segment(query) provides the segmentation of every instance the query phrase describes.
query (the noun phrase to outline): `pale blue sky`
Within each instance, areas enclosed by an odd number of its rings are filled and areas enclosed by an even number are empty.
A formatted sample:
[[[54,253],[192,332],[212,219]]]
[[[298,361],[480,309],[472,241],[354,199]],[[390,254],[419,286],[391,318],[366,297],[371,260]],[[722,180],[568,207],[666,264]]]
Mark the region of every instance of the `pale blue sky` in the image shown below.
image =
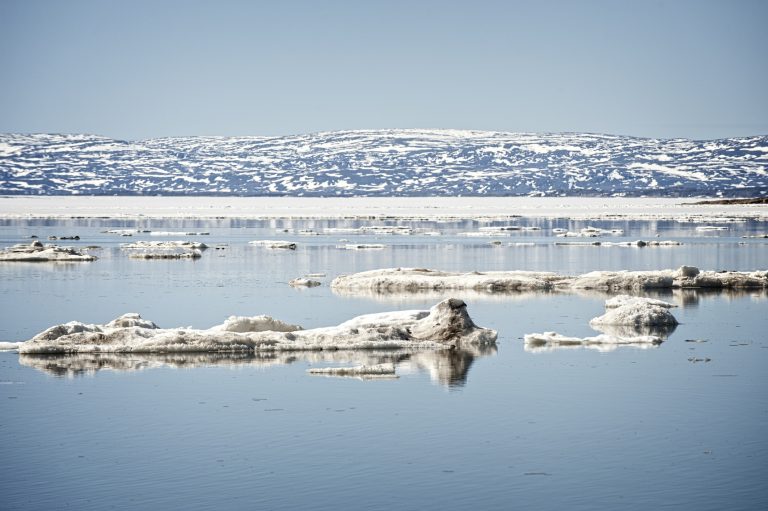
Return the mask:
[[[583,131],[657,137],[714,138],[768,133],[768,0],[534,1],[261,1],[82,1],[0,0],[0,132],[83,132],[130,139],[182,135],[275,135],[362,128],[448,128],[537,132]]]

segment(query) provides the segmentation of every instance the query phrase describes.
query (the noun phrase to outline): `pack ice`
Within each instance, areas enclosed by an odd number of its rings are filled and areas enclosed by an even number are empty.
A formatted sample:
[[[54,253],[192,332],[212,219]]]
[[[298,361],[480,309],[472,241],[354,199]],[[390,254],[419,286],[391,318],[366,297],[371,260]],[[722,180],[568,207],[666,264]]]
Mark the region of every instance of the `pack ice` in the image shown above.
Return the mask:
[[[454,349],[495,344],[498,332],[476,326],[467,312],[465,302],[455,299],[447,299],[426,310],[400,311],[359,316],[336,326],[303,330],[298,325],[291,325],[267,316],[245,317],[231,317],[223,324],[204,330],[182,328],[164,329],[134,313],[124,315],[104,325],[87,324],[74,322],[53,326],[20,345],[19,352],[23,354],[44,353],[83,353],[104,352],[111,353],[228,352],[241,352],[339,349],[392,349],[399,348]]]

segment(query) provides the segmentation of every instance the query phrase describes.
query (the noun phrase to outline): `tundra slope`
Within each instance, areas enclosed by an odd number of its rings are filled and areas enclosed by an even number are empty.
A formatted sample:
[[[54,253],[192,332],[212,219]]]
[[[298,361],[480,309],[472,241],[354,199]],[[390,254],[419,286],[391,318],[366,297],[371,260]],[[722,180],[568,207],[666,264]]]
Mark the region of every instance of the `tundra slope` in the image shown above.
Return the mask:
[[[458,195],[603,196],[763,196],[768,192],[768,136],[701,141],[682,139],[653,139],[579,133],[538,134],[445,130],[373,130],[332,132],[280,137],[188,137],[125,141],[90,135],[0,134],[0,194],[65,195],[88,194],[105,195],[278,195],[301,196],[454,196]]]

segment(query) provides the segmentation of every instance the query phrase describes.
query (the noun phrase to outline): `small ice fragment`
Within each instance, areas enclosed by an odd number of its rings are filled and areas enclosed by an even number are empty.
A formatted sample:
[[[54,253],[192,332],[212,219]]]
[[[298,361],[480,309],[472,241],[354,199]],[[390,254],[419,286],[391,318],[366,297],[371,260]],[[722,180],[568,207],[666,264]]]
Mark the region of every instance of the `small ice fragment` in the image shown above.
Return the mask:
[[[274,240],[256,240],[254,241],[250,241],[249,244],[261,246],[272,249],[281,249],[296,250],[297,244],[293,242],[288,241]]]
[[[374,365],[363,365],[352,367],[335,367],[313,368],[308,369],[307,372],[311,374],[342,376],[391,376],[395,375],[395,367],[393,363],[385,363]]]
[[[322,285],[320,282],[306,278],[299,277],[289,281],[289,285],[293,287],[314,287]]]

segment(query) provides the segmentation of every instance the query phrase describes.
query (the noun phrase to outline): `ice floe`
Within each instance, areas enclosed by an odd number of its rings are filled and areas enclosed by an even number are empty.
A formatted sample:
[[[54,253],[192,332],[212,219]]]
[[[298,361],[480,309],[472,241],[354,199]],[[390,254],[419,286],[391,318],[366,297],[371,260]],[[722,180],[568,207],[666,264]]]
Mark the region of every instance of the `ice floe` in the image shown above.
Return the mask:
[[[543,352],[566,348],[584,348],[595,349],[599,351],[612,351],[621,346],[632,346],[638,348],[649,348],[657,346],[663,342],[662,337],[652,336],[636,336],[626,337],[604,334],[583,338],[566,336],[553,332],[526,334],[524,338],[524,350],[531,352]]]
[[[607,235],[620,236],[625,232],[621,229],[605,229],[594,227],[586,227],[577,232],[568,231],[556,233],[557,237],[599,237]]]
[[[740,272],[729,272],[701,271],[691,266],[683,266],[676,270],[634,271],[597,271],[575,276],[560,275],[552,272],[512,271],[471,272],[467,273],[449,272],[419,268],[397,268],[373,270],[350,275],[342,275],[333,280],[331,287],[337,289],[369,289],[381,291],[416,291],[424,289],[461,289],[484,290],[489,292],[510,290],[595,289],[609,291],[658,288],[760,288],[768,286],[768,271]]]
[[[646,348],[661,344],[674,330],[678,323],[669,309],[676,307],[674,304],[656,299],[626,295],[619,295],[606,300],[605,305],[606,311],[604,315],[594,318],[589,323],[591,327],[602,332],[601,334],[582,338],[565,336],[555,332],[533,333],[524,336],[525,347],[526,351],[550,351],[555,349],[585,347],[609,352],[619,346],[631,346]]]
[[[590,321],[590,326],[606,333],[616,333],[615,329],[611,332],[605,330],[605,327],[626,326],[631,327],[636,331],[633,333],[639,333],[647,327],[662,327],[667,328],[676,326],[678,322],[669,309],[676,306],[670,303],[654,299],[624,295],[620,295],[606,301],[606,313],[601,316],[594,318]]]
[[[289,285],[293,287],[314,287],[322,285],[319,281],[313,280],[308,278],[300,277],[289,281]]]
[[[135,249],[175,249],[179,248],[188,249],[206,249],[209,247],[205,244],[206,243],[182,240],[176,241],[140,241],[121,244],[121,248],[130,250]]]
[[[116,353],[229,352],[277,351],[342,349],[454,349],[495,344],[497,332],[476,326],[468,315],[465,302],[455,299],[446,299],[426,311],[402,311],[359,316],[337,326],[302,330],[265,316],[250,318],[229,318],[225,323],[206,330],[186,328],[162,329],[135,314],[125,315],[105,325],[98,325],[73,322],[51,327],[19,346],[20,353],[88,353],[93,352]]]
[[[415,292],[427,290],[453,290],[460,289],[483,290],[489,292],[523,290],[545,290],[552,289],[565,277],[549,272],[517,271],[499,271],[460,273],[418,268],[392,268],[388,269],[371,270],[351,275],[342,275],[335,278],[331,284],[332,289],[350,291],[373,291],[382,293],[401,292]]]
[[[294,242],[278,240],[257,240],[253,241],[250,241],[249,244],[258,246],[262,246],[266,248],[275,249],[281,249],[296,250],[297,244]]]
[[[391,378],[396,376],[395,367],[394,363],[386,363],[374,365],[363,365],[351,367],[333,367],[311,368],[306,371],[311,374],[329,376],[354,377],[387,377]]]
[[[202,251],[198,249],[183,250],[175,249],[147,249],[140,251],[132,251],[129,255],[130,258],[135,259],[197,259],[202,257]]]
[[[555,242],[555,245],[562,246],[586,246],[609,247],[633,247],[637,248],[650,247],[660,247],[683,246],[682,242],[670,240],[651,240],[647,241],[641,240],[634,240],[636,241],[616,242],[593,241],[591,242]]]
[[[426,291],[469,290],[491,293],[498,293],[522,291],[557,291],[594,290],[606,292],[640,291],[646,289],[727,289],[768,288],[768,271],[739,272],[733,271],[702,271],[692,266],[683,266],[675,270],[629,271],[596,271],[576,276],[563,275],[551,272],[522,271],[452,272],[421,268],[394,268],[371,270],[349,275],[340,275],[331,282],[331,289],[346,295],[381,293],[417,293]]]
[[[179,231],[149,231],[150,236],[185,236],[210,235],[210,232],[201,232]]]
[[[697,231],[703,232],[712,231],[724,231],[728,230],[728,227],[722,226],[699,226],[694,229]]]
[[[347,244],[337,247],[346,250],[379,250],[383,249],[387,246],[383,244],[369,244],[361,243],[359,244]]]
[[[49,244],[44,244],[37,240],[27,244],[18,244],[7,248],[0,251],[0,261],[19,262],[62,262],[93,261],[97,259],[95,256],[83,253],[82,251],[69,247],[65,247]]]

